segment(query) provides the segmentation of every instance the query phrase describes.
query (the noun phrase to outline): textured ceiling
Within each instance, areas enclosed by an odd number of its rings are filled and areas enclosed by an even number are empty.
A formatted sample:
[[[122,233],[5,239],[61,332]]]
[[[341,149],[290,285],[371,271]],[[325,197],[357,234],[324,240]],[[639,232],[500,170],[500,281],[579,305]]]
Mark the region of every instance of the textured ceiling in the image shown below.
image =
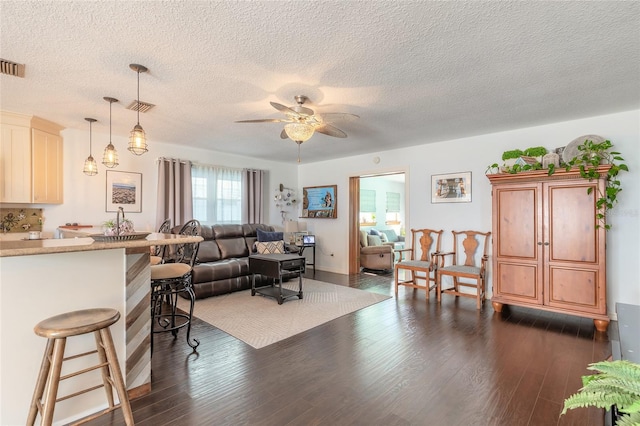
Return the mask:
[[[302,162],[309,162],[640,108],[640,1],[573,2],[275,1],[1,1],[0,58],[26,64],[25,79],[1,75],[1,109],[38,115],[72,128],[86,129],[85,116],[98,118],[94,131],[108,133],[109,104],[101,99],[109,95],[121,101],[113,106],[113,134],[126,137],[136,121],[136,113],[124,108],[136,98],[136,73],[129,68],[130,63],[144,64],[150,71],[140,76],[140,100],[157,105],[139,118],[151,145],[154,140],[277,160],[296,162],[297,150],[293,141],[280,139],[281,123],[239,124],[236,120],[283,117],[268,101],[294,105],[293,96],[303,94],[311,98],[308,106],[318,112],[348,112],[362,117],[354,122],[333,123],[350,135],[344,140],[317,134],[302,145]]]

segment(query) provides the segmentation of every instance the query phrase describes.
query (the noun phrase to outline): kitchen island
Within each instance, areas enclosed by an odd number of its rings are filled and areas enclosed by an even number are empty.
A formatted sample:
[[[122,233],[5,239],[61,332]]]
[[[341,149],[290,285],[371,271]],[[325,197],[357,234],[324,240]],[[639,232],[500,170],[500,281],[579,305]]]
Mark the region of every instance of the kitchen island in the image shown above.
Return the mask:
[[[111,330],[128,391],[131,399],[151,391],[150,316],[150,246],[169,245],[203,240],[199,237],[152,233],[144,239],[112,242],[96,242],[91,237],[0,242],[0,425],[24,424],[47,340],[34,334],[33,328],[39,321],[60,313],[81,309],[100,307],[114,308],[121,312],[122,319],[112,326]],[[107,404],[103,388],[56,404],[55,423],[68,423],[106,408]],[[58,395],[62,396],[101,383],[99,370],[61,382]],[[68,339],[66,356],[83,352],[96,345],[91,334]],[[67,362],[69,369],[80,369],[93,363],[92,357]]]

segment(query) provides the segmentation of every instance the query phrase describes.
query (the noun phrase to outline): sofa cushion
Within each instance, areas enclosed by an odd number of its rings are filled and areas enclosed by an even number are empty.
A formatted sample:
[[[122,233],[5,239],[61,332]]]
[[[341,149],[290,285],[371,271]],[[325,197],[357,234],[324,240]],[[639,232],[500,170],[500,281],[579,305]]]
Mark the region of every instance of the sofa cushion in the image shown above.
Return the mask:
[[[199,245],[198,256],[198,263],[211,262],[217,261],[222,259],[221,253],[218,245],[215,240],[211,239],[202,241]]]
[[[222,239],[218,238],[216,239],[221,255],[222,259],[238,258],[243,257],[249,256],[249,250],[243,237],[236,238],[226,238]]]
[[[366,245],[371,246],[378,246],[382,245],[382,242],[380,236],[374,235],[369,235],[367,236],[368,244]]]
[[[260,241],[256,243],[256,249],[257,253],[262,254],[280,254],[285,253],[284,248],[284,240],[274,241],[260,242]]]
[[[360,230],[360,246],[363,247],[367,247],[368,245],[368,235],[367,231],[363,230]]]
[[[248,257],[243,258],[227,259],[212,263],[207,263],[193,266],[192,279],[194,283],[209,282],[217,281],[242,276],[249,275]]]
[[[399,237],[393,229],[388,229],[386,230],[382,230],[379,232],[386,234],[387,238],[389,242],[395,242],[404,241],[404,237]]]
[[[257,237],[257,241],[260,242],[266,242],[283,240],[284,239],[283,234],[283,232],[272,232],[264,231],[260,229],[256,230]]]

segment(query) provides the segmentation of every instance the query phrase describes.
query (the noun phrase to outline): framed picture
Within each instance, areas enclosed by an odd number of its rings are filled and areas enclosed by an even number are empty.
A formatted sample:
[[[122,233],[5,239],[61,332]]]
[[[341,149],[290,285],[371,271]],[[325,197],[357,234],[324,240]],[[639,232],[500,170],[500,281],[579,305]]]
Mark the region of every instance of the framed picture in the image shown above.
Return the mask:
[[[331,185],[329,186],[303,187],[303,196],[302,217],[307,218],[328,218],[333,219],[337,218],[337,185]]]
[[[462,203],[471,202],[472,189],[471,180],[471,172],[459,172],[457,173],[432,175],[431,180],[431,190],[432,194],[431,203]]]
[[[142,182],[142,173],[114,171],[106,170],[106,212],[117,212],[119,207],[123,207],[124,212],[141,212]]]

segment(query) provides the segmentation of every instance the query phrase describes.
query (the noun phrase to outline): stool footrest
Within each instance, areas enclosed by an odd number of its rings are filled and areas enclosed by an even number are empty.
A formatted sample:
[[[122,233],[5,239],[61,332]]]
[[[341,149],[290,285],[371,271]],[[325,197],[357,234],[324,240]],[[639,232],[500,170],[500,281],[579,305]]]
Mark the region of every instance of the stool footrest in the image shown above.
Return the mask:
[[[64,396],[56,399],[56,403],[76,396],[95,390],[104,387],[104,384],[100,384],[80,391],[75,392],[75,393]]]
[[[109,363],[107,362],[103,362],[103,363],[90,367],[84,368],[86,369],[81,370],[62,376],[61,376],[59,380],[65,380],[65,379],[80,375],[97,369],[102,368],[109,365]]]

